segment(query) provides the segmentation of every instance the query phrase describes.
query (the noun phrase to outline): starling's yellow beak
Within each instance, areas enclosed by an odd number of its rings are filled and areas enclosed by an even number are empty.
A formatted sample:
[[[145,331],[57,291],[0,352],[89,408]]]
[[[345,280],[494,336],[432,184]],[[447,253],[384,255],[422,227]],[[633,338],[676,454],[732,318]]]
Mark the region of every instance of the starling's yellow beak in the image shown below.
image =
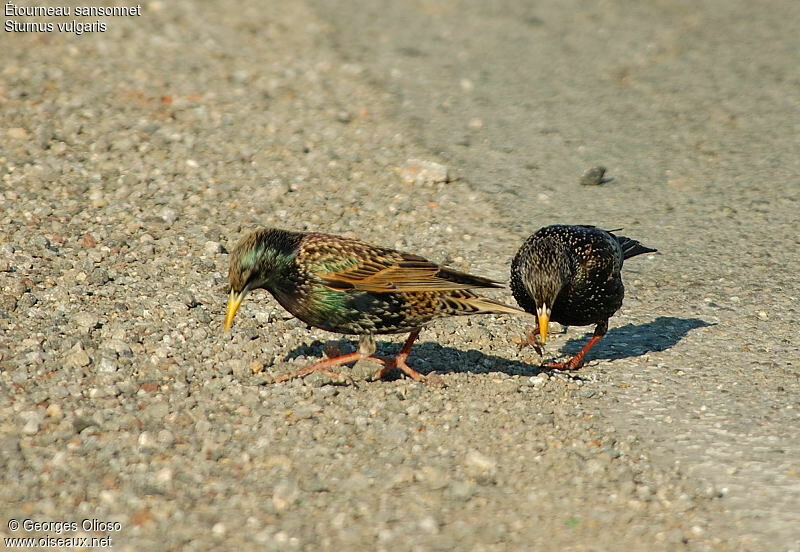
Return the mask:
[[[544,313],[537,314],[539,333],[541,340],[542,344],[545,344],[546,342],[548,331],[549,318],[548,314]]]
[[[246,289],[237,294],[235,291],[231,290],[226,310],[226,315],[224,325],[224,331],[228,331],[232,324],[235,315],[239,307],[247,292]]]

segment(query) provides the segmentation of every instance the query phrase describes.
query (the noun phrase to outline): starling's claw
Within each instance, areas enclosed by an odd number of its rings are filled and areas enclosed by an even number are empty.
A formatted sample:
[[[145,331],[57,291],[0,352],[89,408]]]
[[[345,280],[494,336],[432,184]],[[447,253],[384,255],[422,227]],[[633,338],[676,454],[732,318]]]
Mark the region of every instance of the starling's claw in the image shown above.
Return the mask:
[[[584,364],[583,358],[575,357],[566,362],[547,362],[542,365],[545,368],[550,369],[554,369],[566,371],[571,371],[580,369]],[[578,362],[575,362],[577,358]]]
[[[521,350],[528,346],[533,347],[536,352],[541,356],[545,353],[542,345],[539,340],[539,330],[538,326],[528,326],[524,329],[529,333],[521,338],[516,338],[515,340],[518,345],[518,350]]]
[[[397,368],[416,381],[425,381],[425,376],[407,365],[405,361],[408,357],[414,342],[420,333],[419,329],[412,331],[400,352],[394,357],[390,359],[379,359],[372,357],[384,363],[384,367],[375,372],[373,376],[373,381],[381,379],[391,370]]]
[[[418,337],[420,330],[415,330],[409,336],[401,351],[395,357],[388,359],[380,359],[376,357],[369,357],[385,364],[382,368],[376,371],[372,376],[372,380],[376,381],[381,379],[392,370],[398,369],[415,381],[422,382],[435,387],[446,387],[444,380],[437,374],[431,373],[426,376],[410,367],[406,362],[414,342]]]
[[[531,346],[541,358],[544,354],[544,349],[540,343],[534,338],[528,337],[521,339],[518,345],[518,351],[522,351],[525,347]]]
[[[341,355],[326,359],[308,366],[289,374],[284,374],[275,378],[273,383],[282,383],[297,378],[301,378],[313,373],[318,372],[323,373],[334,379],[349,378],[352,382],[352,377],[348,375],[331,369],[333,367],[338,366],[359,360],[364,357],[359,353],[353,353]]]
[[[421,382],[426,380],[426,377],[406,364],[405,361],[401,360],[397,357],[389,359],[378,359],[375,357],[369,357],[373,360],[385,360],[385,365],[374,373],[372,377],[373,382],[381,379],[394,369],[400,370],[414,380]]]

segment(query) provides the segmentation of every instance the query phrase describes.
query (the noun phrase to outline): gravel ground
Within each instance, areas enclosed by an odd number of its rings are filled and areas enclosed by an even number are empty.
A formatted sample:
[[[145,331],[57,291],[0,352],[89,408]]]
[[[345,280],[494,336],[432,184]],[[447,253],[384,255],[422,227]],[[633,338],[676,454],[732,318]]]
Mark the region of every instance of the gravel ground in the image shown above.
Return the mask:
[[[589,368],[573,376],[539,373],[532,351],[517,352],[512,340],[531,319],[487,316],[436,322],[423,332],[410,361],[420,371],[440,373],[448,387],[434,388],[402,379],[368,384],[369,365],[351,369],[359,385],[333,386],[323,376],[271,386],[270,378],[318,359],[326,342],[340,339],[289,317],[266,293],[250,295],[230,333],[222,335],[228,251],[243,233],[258,225],[333,232],[416,252],[459,269],[505,280],[511,255],[533,227],[498,204],[496,191],[481,188],[470,162],[456,163],[417,132],[415,120],[398,116],[396,93],[330,42],[334,29],[302,2],[276,2],[267,9],[223,1],[196,2],[149,2],[139,18],[109,18],[106,33],[3,33],[0,37],[0,176],[0,463],[0,536],[57,536],[55,530],[14,531],[7,520],[120,522],[120,531],[70,532],[65,535],[112,536],[114,550],[761,550],[792,549],[787,536],[771,549],[752,528],[750,510],[736,510],[734,492],[753,474],[774,477],[764,493],[775,505],[763,517],[797,504],[797,403],[796,339],[789,323],[797,321],[796,277],[788,271],[742,282],[733,267],[710,292],[685,265],[660,254],[629,263],[627,304]],[[733,219],[719,207],[692,203],[704,226],[672,238],[667,231],[688,223],[665,212],[635,226],[631,235],[663,250],[698,247],[681,262],[726,258],[731,245],[703,253],[704,229]],[[409,181],[409,158],[449,164],[450,182]],[[755,223],[764,213],[746,202],[741,214],[748,229],[733,246],[769,245],[769,234]],[[797,199],[787,183],[780,202],[764,206],[782,231]],[[718,397],[731,391],[754,410],[741,420]],[[572,329],[556,339],[553,350],[575,351],[585,330]],[[752,275],[776,263],[763,251],[742,264]],[[600,188],[579,188],[597,202],[602,221],[613,213]],[[679,461],[709,438],[708,463]],[[733,465],[718,456],[760,450]],[[380,340],[382,352],[398,350],[400,337]],[[711,476],[729,465],[729,487]],[[732,201],[748,201],[756,195],[745,186]],[[761,307],[763,293],[775,299],[782,308]],[[640,189],[630,206],[648,204]],[[567,205],[551,208],[550,216],[565,215]],[[779,237],[797,246],[795,231]],[[575,167],[575,188],[585,166]]]

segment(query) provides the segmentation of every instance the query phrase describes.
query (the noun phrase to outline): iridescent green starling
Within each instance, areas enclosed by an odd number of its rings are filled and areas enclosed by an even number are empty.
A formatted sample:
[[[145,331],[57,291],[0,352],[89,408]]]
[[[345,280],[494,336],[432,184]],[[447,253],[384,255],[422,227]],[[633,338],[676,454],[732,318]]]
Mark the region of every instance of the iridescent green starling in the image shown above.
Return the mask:
[[[362,336],[359,351],[330,358],[278,379],[282,381],[316,372],[338,375],[329,368],[368,358],[384,365],[373,377],[377,380],[396,367],[415,380],[425,379],[421,374],[407,365],[405,361],[422,326],[435,319],[447,316],[498,313],[525,314],[523,310],[477,295],[472,288],[502,288],[498,282],[456,271],[433,263],[420,256],[371,245],[353,239],[318,233],[303,233],[272,229],[259,229],[244,237],[232,250],[229,274],[230,292],[224,328],[229,329],[239,306],[248,292],[260,288],[266,289],[290,313],[310,326],[333,332]],[[399,354],[391,359],[375,358],[374,334],[411,333]]]
[[[566,325],[596,325],[594,335],[578,354],[568,361],[545,363],[546,367],[571,370],[580,368],[589,349],[596,344],[607,331],[609,318],[622,306],[624,292],[621,271],[624,260],[641,254],[657,251],[642,245],[637,241],[592,226],[552,225],[540,229],[527,238],[513,260],[511,268],[511,290],[519,305],[527,311],[536,315],[538,324],[525,343],[534,345],[541,354],[537,334],[542,344],[546,343],[549,320]]]

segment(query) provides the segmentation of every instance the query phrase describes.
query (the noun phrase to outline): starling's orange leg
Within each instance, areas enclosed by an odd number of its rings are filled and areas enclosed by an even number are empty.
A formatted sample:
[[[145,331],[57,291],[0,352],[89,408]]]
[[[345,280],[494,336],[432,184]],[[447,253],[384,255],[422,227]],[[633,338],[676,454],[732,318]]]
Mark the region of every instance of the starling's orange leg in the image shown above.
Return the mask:
[[[397,368],[416,381],[422,381],[426,378],[420,373],[409,366],[405,362],[409,355],[411,349],[421,330],[417,329],[412,332],[401,350],[395,357],[388,359],[379,359],[375,357],[369,357],[384,363],[384,367],[375,372],[372,379],[377,380],[381,379],[391,370]]]
[[[343,377],[350,377],[330,369],[330,368],[369,357],[360,352],[355,352],[326,359],[301,369],[290,374],[285,374],[278,377],[273,381],[276,383],[285,382],[296,378],[303,377],[315,372],[320,372],[336,379]]]
[[[606,321],[597,325],[593,336],[581,350],[573,358],[566,362],[550,362],[543,364],[547,368],[565,370],[576,370],[582,367],[587,353],[603,336],[607,332],[608,324],[607,319]]]
[[[589,349],[595,345],[600,340],[602,336],[593,336],[581,350],[580,352],[567,362],[548,362],[543,365],[544,367],[552,369],[569,370],[576,370],[581,368],[584,363],[584,358]]]

